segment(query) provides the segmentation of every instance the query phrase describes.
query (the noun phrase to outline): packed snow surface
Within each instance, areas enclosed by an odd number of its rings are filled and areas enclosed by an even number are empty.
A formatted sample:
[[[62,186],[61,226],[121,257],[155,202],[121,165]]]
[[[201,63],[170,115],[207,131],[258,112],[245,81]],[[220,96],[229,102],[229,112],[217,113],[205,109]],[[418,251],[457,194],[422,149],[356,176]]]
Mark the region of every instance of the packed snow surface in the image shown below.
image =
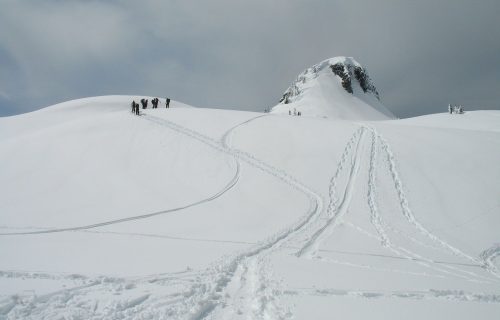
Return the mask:
[[[130,102],[141,97],[109,96],[71,101],[30,113],[0,119],[0,319],[434,319],[497,319],[500,313],[500,111],[480,111],[457,115],[439,114],[403,120],[377,121],[346,121],[320,118],[192,108],[172,100],[171,108],[145,109],[137,117],[130,112]]]

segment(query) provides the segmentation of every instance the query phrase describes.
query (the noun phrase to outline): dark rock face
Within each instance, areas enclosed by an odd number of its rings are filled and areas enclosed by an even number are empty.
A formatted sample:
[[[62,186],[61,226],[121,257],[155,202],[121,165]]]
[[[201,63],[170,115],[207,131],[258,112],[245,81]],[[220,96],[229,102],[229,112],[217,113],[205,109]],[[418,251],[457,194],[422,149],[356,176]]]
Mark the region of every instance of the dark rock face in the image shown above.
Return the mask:
[[[356,87],[353,85],[357,82],[364,93],[369,93],[374,95],[379,101],[380,99],[379,94],[372,82],[366,70],[357,63],[353,58],[339,57],[336,58],[328,59],[307,69],[301,74],[298,77],[285,92],[279,102],[282,104],[288,104],[297,100],[307,89],[306,83],[311,80],[317,78],[322,73],[331,71],[338,77],[341,79],[341,85],[348,93],[353,94]]]
[[[342,63],[338,63],[330,66],[331,69],[334,74],[342,79],[342,85],[344,89],[348,92],[352,94],[353,93],[352,82],[353,76],[358,82],[364,93],[371,92],[379,99],[379,94],[375,87],[372,83],[370,78],[367,73],[364,69],[358,66],[348,65]]]
[[[349,71],[350,70],[345,70],[347,69],[344,64],[338,63],[337,64],[331,65],[330,68],[331,68],[333,73],[342,79],[342,85],[344,89],[348,92],[352,94],[353,92],[351,80],[351,75]]]
[[[289,98],[290,95],[289,92],[286,92],[282,97],[279,102],[285,104],[286,104],[290,103]]]
[[[293,101],[290,100],[290,99],[295,96],[299,95],[301,91],[296,82],[294,83],[293,83],[283,95],[279,102],[283,104],[287,104]]]
[[[365,93],[370,92],[374,93],[378,100],[379,98],[379,94],[368,75],[364,69],[360,67],[356,66],[354,69],[354,74],[359,83],[361,87]]]

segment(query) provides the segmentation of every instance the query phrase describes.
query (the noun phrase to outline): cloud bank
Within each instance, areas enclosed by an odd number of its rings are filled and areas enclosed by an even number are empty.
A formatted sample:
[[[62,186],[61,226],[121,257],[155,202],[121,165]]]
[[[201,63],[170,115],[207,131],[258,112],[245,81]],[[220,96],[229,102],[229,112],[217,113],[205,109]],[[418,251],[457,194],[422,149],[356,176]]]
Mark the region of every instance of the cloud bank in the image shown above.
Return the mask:
[[[382,101],[396,114],[401,117],[444,111],[448,103],[462,103],[469,109],[500,109],[500,21],[497,17],[500,8],[498,0],[483,0],[479,3],[462,0],[423,1],[367,0],[350,1],[310,0],[241,1],[237,0],[194,1],[70,0],[34,1],[0,0],[0,116],[30,111],[59,102],[82,97],[111,94],[124,94],[166,96],[197,106],[260,111],[276,104],[283,92],[299,73],[309,66],[329,57],[340,55],[353,56],[367,68],[381,94]]]

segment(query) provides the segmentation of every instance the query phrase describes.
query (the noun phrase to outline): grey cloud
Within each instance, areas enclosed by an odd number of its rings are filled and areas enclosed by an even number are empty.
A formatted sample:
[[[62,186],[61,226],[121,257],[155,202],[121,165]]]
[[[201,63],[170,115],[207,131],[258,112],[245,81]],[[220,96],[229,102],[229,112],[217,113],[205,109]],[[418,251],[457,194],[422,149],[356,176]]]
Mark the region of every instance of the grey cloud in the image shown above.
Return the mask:
[[[499,108],[499,54],[500,22],[495,18],[500,8],[498,1],[484,0],[478,3],[462,0],[424,1],[353,1],[311,0],[242,1],[226,0],[202,1],[96,1],[26,1],[0,0],[2,8],[0,12],[0,91],[5,93],[20,112],[79,97],[108,94],[137,94],[166,96],[198,106],[260,110],[275,104],[292,80],[305,68],[324,59],[338,55],[353,56],[367,67],[381,93],[383,102],[401,117],[443,111],[448,102],[479,108]]]

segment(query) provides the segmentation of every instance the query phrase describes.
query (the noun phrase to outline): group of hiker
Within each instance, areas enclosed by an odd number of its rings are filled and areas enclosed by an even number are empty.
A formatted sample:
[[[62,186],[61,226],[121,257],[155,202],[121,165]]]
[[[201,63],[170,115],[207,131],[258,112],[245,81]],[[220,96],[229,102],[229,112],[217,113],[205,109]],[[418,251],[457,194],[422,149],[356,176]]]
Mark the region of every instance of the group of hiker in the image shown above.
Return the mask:
[[[293,111],[289,110],[289,115],[299,116],[303,115],[301,113],[301,111],[297,111],[295,107],[292,114],[292,112]]]
[[[463,106],[461,105],[453,105],[453,107],[450,103],[448,106],[448,113],[451,114],[463,114],[464,112]]]
[[[132,113],[136,115],[140,115],[140,107],[139,103],[136,103],[134,99],[131,104],[131,109]],[[158,98],[153,98],[152,100],[151,98],[152,108],[154,109],[158,108],[159,100]],[[147,109],[149,100],[144,98],[140,100],[142,107],[142,109]],[[170,98],[166,98],[165,104],[166,108],[170,108]]]

